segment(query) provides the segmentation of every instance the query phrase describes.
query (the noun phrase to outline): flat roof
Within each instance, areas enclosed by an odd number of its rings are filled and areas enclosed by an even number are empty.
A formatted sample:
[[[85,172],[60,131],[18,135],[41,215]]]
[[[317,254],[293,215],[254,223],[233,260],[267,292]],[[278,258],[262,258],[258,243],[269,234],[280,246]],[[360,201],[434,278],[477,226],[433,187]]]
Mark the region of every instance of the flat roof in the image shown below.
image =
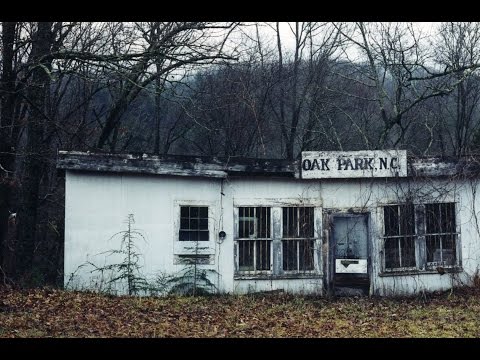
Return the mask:
[[[257,159],[234,157],[217,157],[170,155],[126,154],[98,153],[70,151],[58,151],[57,169],[88,171],[132,173],[183,176],[193,176],[223,178],[234,175],[241,176],[258,176],[295,177],[295,164],[288,160],[274,159]]]
[[[198,156],[135,154],[131,153],[123,154],[102,153],[71,151],[58,151],[57,169],[95,172],[126,173],[183,176],[226,178],[232,176],[252,176],[294,178],[300,178],[300,160],[291,161],[282,159],[266,159],[235,157],[218,157]],[[463,175],[470,177],[478,177],[480,173],[480,156],[450,157],[414,157],[408,156],[408,177],[435,177]]]

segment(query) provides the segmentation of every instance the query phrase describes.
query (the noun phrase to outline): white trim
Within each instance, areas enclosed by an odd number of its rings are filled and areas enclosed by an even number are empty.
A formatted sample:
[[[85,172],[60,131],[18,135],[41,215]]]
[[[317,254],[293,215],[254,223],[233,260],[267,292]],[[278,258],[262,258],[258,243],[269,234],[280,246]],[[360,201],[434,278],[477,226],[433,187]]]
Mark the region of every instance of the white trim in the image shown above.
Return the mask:
[[[318,198],[307,198],[298,197],[294,198],[233,198],[233,206],[236,207],[280,207],[299,206],[322,207],[322,201]]]

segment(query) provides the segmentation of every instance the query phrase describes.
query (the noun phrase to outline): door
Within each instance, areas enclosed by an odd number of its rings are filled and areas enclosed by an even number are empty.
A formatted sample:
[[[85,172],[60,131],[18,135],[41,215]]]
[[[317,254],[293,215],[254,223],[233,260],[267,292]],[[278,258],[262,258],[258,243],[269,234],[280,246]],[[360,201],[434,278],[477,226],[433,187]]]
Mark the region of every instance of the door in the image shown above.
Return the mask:
[[[342,214],[333,216],[333,281],[334,291],[336,295],[368,295],[369,288],[368,239],[368,214]]]

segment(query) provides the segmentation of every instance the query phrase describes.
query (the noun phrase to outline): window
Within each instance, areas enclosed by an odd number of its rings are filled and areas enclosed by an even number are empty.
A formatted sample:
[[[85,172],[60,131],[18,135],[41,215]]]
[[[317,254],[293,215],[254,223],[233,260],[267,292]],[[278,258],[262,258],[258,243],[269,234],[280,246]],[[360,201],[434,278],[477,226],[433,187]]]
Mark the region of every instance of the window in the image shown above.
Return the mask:
[[[268,207],[239,207],[238,235],[238,267],[239,271],[270,271],[272,262],[271,259],[271,209]]]
[[[439,203],[435,204],[425,204],[426,224],[426,232],[425,236],[426,242],[427,267],[444,266],[454,265],[456,262],[456,243],[457,235],[456,228],[455,203]]]
[[[455,203],[408,204],[390,205],[383,207],[383,214],[384,232],[383,236],[384,246],[384,270],[389,271],[408,270],[415,269],[434,270],[439,266],[453,266],[458,265],[457,245],[458,239],[455,211]],[[418,255],[414,249],[418,249]]]
[[[321,250],[320,240],[315,237],[316,233],[315,224],[321,223],[322,211],[313,206],[306,206],[295,199],[285,205],[286,200],[273,200],[274,206],[244,206],[236,208],[237,214],[235,246],[236,264],[236,274],[239,278],[254,276],[258,278],[269,277],[290,278],[317,277],[321,267],[321,256],[316,256]]]
[[[180,206],[180,218],[179,241],[209,241],[208,218],[208,206]]]
[[[283,232],[282,245],[283,267],[283,271],[309,271],[314,270],[314,248],[315,244],[314,233],[314,207],[283,207]]]
[[[415,223],[414,208],[413,204],[406,204],[402,205],[392,205],[384,207],[384,237],[385,259],[385,269],[389,270],[394,269],[415,267]]]

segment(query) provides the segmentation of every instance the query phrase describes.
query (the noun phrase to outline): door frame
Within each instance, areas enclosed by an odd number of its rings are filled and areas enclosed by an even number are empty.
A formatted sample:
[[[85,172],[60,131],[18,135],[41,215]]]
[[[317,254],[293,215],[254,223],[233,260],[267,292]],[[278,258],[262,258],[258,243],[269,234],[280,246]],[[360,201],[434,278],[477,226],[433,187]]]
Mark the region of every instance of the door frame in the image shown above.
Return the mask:
[[[366,218],[367,252],[367,272],[369,283],[368,293],[370,296],[372,280],[372,252],[371,219],[371,211],[365,211],[365,208],[361,211],[353,211],[350,209],[344,213],[341,210],[335,209],[336,210],[329,211],[325,214],[328,226],[328,266],[326,284],[327,282],[327,293],[331,295],[335,295],[335,278],[336,248],[334,224],[336,218],[350,218],[362,216]]]

